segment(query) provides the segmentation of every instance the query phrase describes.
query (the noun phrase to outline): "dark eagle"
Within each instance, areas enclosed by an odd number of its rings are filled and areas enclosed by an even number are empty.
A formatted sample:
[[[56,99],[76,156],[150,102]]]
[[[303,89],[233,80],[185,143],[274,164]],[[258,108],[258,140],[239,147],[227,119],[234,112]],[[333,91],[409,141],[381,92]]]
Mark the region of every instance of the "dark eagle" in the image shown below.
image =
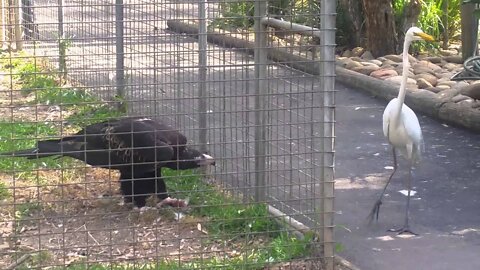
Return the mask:
[[[138,117],[106,121],[89,125],[75,134],[57,139],[38,141],[36,148],[0,154],[1,156],[18,157],[25,157],[29,159],[41,158],[51,156],[66,156],[80,160],[92,166],[116,170],[120,170],[120,179],[121,191],[126,202],[133,202],[136,207],[145,207],[147,197],[155,193],[160,200],[162,204],[169,204],[173,206],[183,206],[187,204],[180,200],[170,198],[167,192],[165,183],[161,176],[161,168],[165,167],[176,170],[184,170],[203,166],[214,165],[214,159],[210,156],[197,150],[187,147],[187,138],[178,131],[167,125],[151,119]]]

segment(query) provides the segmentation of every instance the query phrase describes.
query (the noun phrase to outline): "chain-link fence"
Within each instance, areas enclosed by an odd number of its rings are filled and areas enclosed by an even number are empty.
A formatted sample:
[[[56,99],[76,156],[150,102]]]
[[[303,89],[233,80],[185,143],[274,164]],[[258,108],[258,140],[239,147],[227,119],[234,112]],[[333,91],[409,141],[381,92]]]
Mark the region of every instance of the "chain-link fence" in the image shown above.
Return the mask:
[[[169,1],[13,0],[2,2],[1,36],[4,47],[1,57],[0,184],[1,214],[0,266],[10,269],[334,269],[334,244],[333,238],[334,44],[335,1]]]

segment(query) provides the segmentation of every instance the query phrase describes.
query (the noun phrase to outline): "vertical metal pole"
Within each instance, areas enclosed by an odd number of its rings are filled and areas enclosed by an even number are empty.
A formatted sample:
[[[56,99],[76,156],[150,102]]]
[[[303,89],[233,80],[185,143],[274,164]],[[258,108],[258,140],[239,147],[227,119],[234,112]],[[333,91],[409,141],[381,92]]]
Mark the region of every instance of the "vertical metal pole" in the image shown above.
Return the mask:
[[[118,109],[124,112],[126,111],[126,104],[124,103],[125,93],[125,77],[124,38],[124,7],[123,0],[115,0],[115,19],[116,41],[116,97],[120,99],[118,103]]]
[[[207,80],[207,23],[206,0],[199,0],[199,34],[198,38],[199,46],[199,89],[199,99],[198,103],[199,119],[199,137],[200,149],[203,153],[206,151],[207,137],[207,90],[206,92]]]
[[[320,64],[321,88],[323,100],[322,113],[323,111],[322,136],[322,142],[320,146],[322,154],[321,162],[322,172],[320,176],[322,181],[321,185],[323,186],[321,216],[323,236],[322,238],[324,247],[323,252],[326,270],[334,270],[334,224],[333,220],[334,216],[333,210],[334,204],[334,127],[335,116],[334,114],[335,98],[334,94],[335,80],[335,23],[336,1],[326,0],[321,0],[321,25],[320,56],[321,62]]]
[[[58,7],[57,11],[58,19],[58,35],[59,57],[59,70],[61,73],[63,77],[63,79],[66,79],[66,44],[64,38],[64,27],[63,0],[59,0],[57,1]]]
[[[266,16],[267,8],[267,4],[266,0],[256,0],[254,4],[254,21],[255,41],[254,56],[255,68],[254,72],[255,98],[254,102],[255,114],[255,187],[255,199],[257,202],[264,201],[266,196],[265,184],[266,174],[266,119],[266,99],[265,94],[266,90],[267,60],[267,28],[261,23],[261,19]]]
[[[461,29],[462,51],[462,57],[464,61],[473,55],[476,41],[477,43],[478,27],[478,19],[474,17],[474,12],[477,7],[477,4],[469,2],[465,3],[462,3],[460,8],[461,12]]]
[[[6,5],[6,1],[2,0],[0,0],[0,48],[4,49],[3,48],[6,44],[5,45],[6,37],[6,29],[7,21],[8,21],[6,17],[6,9],[8,5]]]
[[[20,0],[17,0],[13,3],[15,3],[15,7],[13,8],[14,12],[14,16],[15,24],[14,28],[15,36],[16,50],[20,51],[21,50],[23,49],[23,44],[21,26],[21,18],[20,14],[21,10]]]

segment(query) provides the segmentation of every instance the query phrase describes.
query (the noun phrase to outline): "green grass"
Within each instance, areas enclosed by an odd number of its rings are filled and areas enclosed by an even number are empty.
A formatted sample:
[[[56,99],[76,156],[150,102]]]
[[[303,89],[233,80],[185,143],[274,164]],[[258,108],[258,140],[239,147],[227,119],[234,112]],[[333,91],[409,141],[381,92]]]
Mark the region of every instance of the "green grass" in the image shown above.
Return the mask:
[[[260,235],[268,237],[271,241],[259,246],[254,246],[249,250],[245,251],[248,256],[230,260],[226,265],[233,267],[228,269],[237,269],[242,265],[250,265],[255,269],[270,262],[281,262],[308,255],[310,250],[309,245],[314,235],[306,235],[303,240],[289,234],[269,213],[267,205],[263,203],[257,204],[246,204],[238,202],[235,198],[221,193],[213,186],[202,181],[200,177],[192,171],[176,171],[165,168],[162,173],[166,180],[167,185],[173,196],[176,191],[175,197],[188,198],[193,208],[191,215],[202,217],[207,219],[205,226],[214,239],[217,235],[223,239],[227,237],[247,237],[251,240]],[[202,267],[213,266],[219,267],[218,264],[208,265],[214,261],[202,262]]]
[[[191,205],[198,206],[194,208],[192,214],[201,217],[207,217],[211,220],[206,224],[209,231],[215,234],[221,233],[232,234],[263,233],[268,232],[273,236],[277,235],[281,228],[277,222],[269,216],[267,204],[241,204],[233,198],[225,195],[216,190],[215,187],[204,182],[192,170],[178,171],[167,169],[163,169],[162,175],[165,177],[167,184],[172,193],[178,192],[178,197],[183,198],[189,198]]]
[[[54,136],[58,134],[58,129],[51,123],[40,123],[18,122],[0,122],[0,152],[9,152],[17,150],[21,150],[35,147],[38,139],[50,136]],[[30,160],[23,158],[0,158],[0,170],[5,171],[15,170],[30,173],[36,169],[49,167],[50,168],[60,168],[60,162],[51,158],[34,159]]]
[[[204,269],[209,267],[227,269],[260,269],[268,263],[293,259],[308,254],[311,236],[300,240],[290,235],[268,212],[267,204],[243,204],[230,195],[222,193],[214,186],[206,183],[192,170],[186,171],[177,171],[164,169],[163,173],[172,194],[180,198],[189,198],[192,209],[191,215],[203,218],[212,241],[233,240],[234,238],[242,243],[252,242],[257,244],[248,245],[241,247],[242,251],[238,257],[228,258],[212,258],[187,262],[165,261],[143,264],[88,264],[81,262],[68,266],[67,269],[79,270],[84,269],[126,269],[160,269]],[[24,94],[35,94],[35,102],[50,105],[62,105],[68,110],[74,112],[66,120],[73,126],[83,127],[89,124],[124,115],[119,110],[94,98],[86,89],[68,88],[62,87],[58,76],[39,67],[38,63],[29,58],[17,59],[11,57],[8,61],[4,59],[0,60],[0,66],[9,69],[18,82]],[[36,147],[36,140],[58,135],[59,131],[56,126],[50,123],[4,122],[0,122],[0,153]],[[34,175],[36,168],[61,168],[64,161],[52,158],[26,160],[25,158],[0,158],[0,170],[8,171],[13,170],[22,172],[24,176]],[[42,206],[34,201],[17,205],[14,216],[21,222],[27,218]],[[21,266],[29,267],[42,264],[44,253],[33,257]],[[5,184],[0,182],[0,199],[7,198],[9,194]],[[260,236],[263,241],[254,241]]]
[[[119,117],[125,115],[125,114],[109,104],[93,103],[83,104],[75,106],[73,114],[66,118],[69,123],[76,126],[83,127],[91,124],[96,123],[110,119]]]

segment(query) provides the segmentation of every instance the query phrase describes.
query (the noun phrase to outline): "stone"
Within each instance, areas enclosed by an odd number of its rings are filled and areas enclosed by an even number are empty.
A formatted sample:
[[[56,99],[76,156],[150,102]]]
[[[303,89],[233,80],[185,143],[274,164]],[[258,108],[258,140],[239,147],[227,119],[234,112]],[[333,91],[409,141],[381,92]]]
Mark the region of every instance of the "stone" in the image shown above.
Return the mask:
[[[341,57],[336,60],[336,64],[343,67],[346,67],[348,63],[353,62],[351,59],[345,57]]]
[[[461,68],[463,66],[458,64],[452,63],[446,63],[443,67],[443,68],[448,70],[449,71],[453,71]]]
[[[470,84],[464,81],[459,81],[451,88],[461,89],[470,85]],[[476,82],[472,83],[473,84]]]
[[[352,68],[352,70],[366,75],[369,75],[374,71],[379,69],[379,67],[375,65],[367,65],[369,66],[364,66],[356,67]]]
[[[391,60],[385,59],[387,60],[383,61],[381,66],[383,67],[388,66],[397,66],[398,64],[398,62],[395,62]]]
[[[444,85],[440,84],[440,85],[437,84],[436,88],[441,89],[442,91],[445,90],[450,89],[452,88],[448,85],[446,85],[442,84]]]
[[[439,93],[439,92],[443,91],[443,89],[435,87],[427,87],[429,88],[425,88],[425,89],[435,93]]]
[[[389,55],[388,55],[383,56],[387,59],[397,63],[402,62],[402,57],[398,55],[395,55],[391,54]]]
[[[427,56],[429,57],[424,57],[422,60],[428,61],[432,63],[436,63],[437,64],[441,62],[442,58],[437,56]]]
[[[423,78],[418,78],[416,81],[416,83],[420,89],[424,89],[428,88],[433,87],[433,85],[425,79]]]
[[[430,84],[430,86],[422,87],[425,88],[433,86],[436,86],[438,81],[437,77],[429,73],[419,73],[421,74],[416,74],[413,78],[417,80],[417,85],[419,79],[422,79],[426,81]],[[420,88],[422,88],[421,86]]]
[[[402,76],[391,76],[393,77],[386,78],[385,81],[389,81],[399,85],[401,84]],[[408,88],[415,86],[416,89],[416,82],[415,80],[411,78],[407,78],[407,87],[410,87]]]
[[[378,65],[376,66],[381,66],[382,65],[382,61],[380,61],[376,59],[373,59],[369,60],[369,62]]]
[[[346,64],[345,67],[346,69],[350,69],[351,70],[356,67],[360,67],[364,66],[360,63],[356,61],[351,60],[351,61]]]
[[[437,85],[438,86],[446,85],[450,88],[451,88],[457,84],[457,82],[453,81],[452,81],[448,79],[449,80],[438,80]]]
[[[356,47],[352,49],[352,56],[356,57],[360,57],[365,51],[365,49],[361,47]]]
[[[370,60],[375,59],[370,51],[368,51],[368,50],[364,52],[361,56],[362,59],[366,60]]]
[[[404,74],[403,73],[403,68],[402,66],[398,66],[393,69],[400,75]],[[407,75],[407,77],[412,78],[414,77],[414,74],[411,69],[409,69]]]
[[[422,60],[420,61],[418,61],[416,65],[429,67],[430,68],[434,71],[442,69],[441,68],[441,67],[435,64],[428,61]]]
[[[419,61],[414,57],[409,54],[408,57],[410,63],[415,63]]]
[[[384,80],[390,77],[397,76],[398,76],[398,74],[395,70],[391,69],[387,69],[383,68],[372,72],[370,75],[370,76],[375,78]]]
[[[435,71],[431,68],[420,64],[416,64],[412,67],[414,75],[415,74],[428,73],[434,75],[435,73]]]
[[[466,100],[471,98],[467,96],[462,94],[458,94],[460,95],[457,95],[451,98],[451,101],[456,103]]]
[[[342,57],[351,57],[352,56],[352,52],[350,50],[346,50],[342,53]]]
[[[461,55],[454,55],[452,56],[447,56],[443,57],[444,60],[451,63],[462,64],[464,63],[463,59]]]
[[[373,63],[369,62],[361,61],[363,62],[359,62],[363,65],[366,66],[375,66],[379,67],[379,66]]]
[[[451,56],[456,55],[459,53],[455,50],[450,50],[440,49],[438,50],[441,55],[444,56]]]
[[[349,58],[354,61],[361,62],[364,60],[362,59],[361,58],[356,56],[353,56]]]
[[[471,106],[471,107],[475,109],[480,108],[480,101],[478,100],[474,100],[474,101]]]
[[[437,95],[441,101],[446,102],[446,101],[450,102],[452,98],[459,94],[459,91],[455,89],[447,89],[443,91],[442,91],[439,93]]]
[[[381,56],[382,57],[379,57],[376,59],[382,62],[386,61],[387,59],[385,57]]]
[[[476,83],[460,88],[460,93],[473,99],[480,100],[480,83]]]

